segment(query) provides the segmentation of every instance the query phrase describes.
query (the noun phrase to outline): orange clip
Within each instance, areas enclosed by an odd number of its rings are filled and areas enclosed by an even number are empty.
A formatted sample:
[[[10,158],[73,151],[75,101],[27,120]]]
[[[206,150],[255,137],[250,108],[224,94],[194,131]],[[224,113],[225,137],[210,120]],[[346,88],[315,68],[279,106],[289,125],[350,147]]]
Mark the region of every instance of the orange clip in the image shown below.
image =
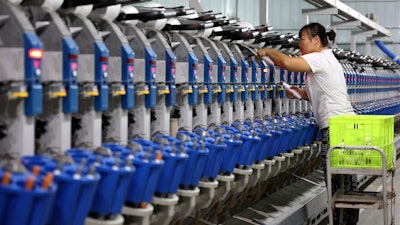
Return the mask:
[[[157,152],[156,155],[156,160],[162,160],[162,153],[161,152]]]
[[[25,189],[28,190],[32,190],[34,186],[34,177],[31,176],[27,178],[25,185]]]
[[[32,169],[32,173],[37,176],[40,174],[40,167],[38,165],[34,165]]]
[[[6,185],[10,184],[11,180],[11,173],[7,171],[5,172],[4,173],[2,179],[2,185]]]
[[[54,177],[53,173],[49,173],[51,172],[47,173],[44,179],[43,178],[42,188],[44,189],[48,189],[50,187]]]
[[[147,207],[147,203],[145,202],[141,202],[140,205],[141,208],[146,208]]]

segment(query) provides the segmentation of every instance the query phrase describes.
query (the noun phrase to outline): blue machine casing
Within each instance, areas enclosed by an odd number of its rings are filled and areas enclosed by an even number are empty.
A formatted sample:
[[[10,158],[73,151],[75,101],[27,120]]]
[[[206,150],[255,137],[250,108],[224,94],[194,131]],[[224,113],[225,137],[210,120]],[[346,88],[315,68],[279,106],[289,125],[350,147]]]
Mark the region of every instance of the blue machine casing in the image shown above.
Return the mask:
[[[300,74],[302,73],[298,72],[292,72],[293,74],[293,79],[294,77],[293,84],[295,85],[299,85],[300,83]]]
[[[230,79],[230,83],[233,87],[233,91],[234,92],[230,93],[230,101],[232,102],[236,102],[237,100],[237,92],[238,94],[237,85],[237,76],[238,64],[234,57],[231,57],[230,60]]]
[[[352,69],[350,65],[349,67],[350,67],[349,71],[350,79],[350,87],[353,87],[351,88],[350,89],[350,94],[354,94],[355,93],[355,89],[353,88],[355,88],[357,84],[356,79],[357,76],[356,73],[353,68]]]
[[[197,68],[198,64],[198,60],[194,53],[193,52],[189,52],[188,54],[189,72],[188,78],[190,79],[188,81],[190,86],[192,86],[192,93],[189,93],[189,105],[196,105],[198,101],[198,96],[197,73],[198,72]]]
[[[166,95],[166,103],[165,101],[166,106],[174,106],[176,103],[176,87],[175,83],[176,73],[176,57],[173,52],[169,49],[167,49],[166,52],[166,84],[168,85],[170,93]]]
[[[104,43],[100,41],[96,41],[94,44],[95,54],[95,82],[98,89],[99,94],[95,98],[94,109],[97,111],[106,111],[108,108],[108,94],[109,90],[108,81],[108,60],[109,52],[107,48]]]
[[[135,56],[133,51],[129,45],[125,44],[121,45],[121,67],[122,75],[121,73],[122,83],[124,86],[126,94],[121,97],[121,107],[124,109],[133,109],[134,105],[134,58]]]
[[[288,81],[286,79],[286,74],[284,69],[282,68],[280,68],[279,72],[280,82],[284,82]],[[285,97],[285,91],[280,91],[279,94],[279,98],[281,98],[281,99]]]
[[[271,65],[269,67],[270,75],[269,82],[272,84],[276,83],[275,82],[275,77],[274,75],[276,71],[275,70],[275,66]]]
[[[221,103],[225,102],[226,91],[225,80],[226,66],[226,62],[222,56],[218,56],[218,84],[221,88],[221,92],[219,94],[218,92],[217,99],[220,104]]]
[[[249,93],[248,84],[248,72],[249,66],[248,62],[244,59],[242,59],[242,71],[241,78],[242,76],[241,82],[242,80],[242,85],[244,86],[244,90],[241,94],[241,100],[243,101],[247,101],[248,99],[248,91]]]
[[[274,99],[276,96],[276,86],[274,85],[275,83],[275,76],[274,78],[275,70],[275,66],[271,65],[269,67],[269,83],[271,86],[268,92],[268,98],[270,99]]]
[[[78,110],[78,57],[79,51],[78,47],[72,38],[68,37],[62,38],[63,58],[63,84],[65,88],[67,93],[62,102],[63,106],[63,113],[76,113]]]
[[[156,59],[157,57],[155,53],[152,48],[147,47],[146,49],[145,47],[145,64],[146,62],[145,69],[145,82],[148,87],[149,93],[150,94],[145,95],[145,107],[148,108],[154,108],[156,105],[156,97],[157,93],[156,80]]]
[[[286,83],[290,84],[291,86],[293,84],[293,80],[294,80],[292,76],[293,76],[293,73],[291,71],[285,70],[286,72]]]
[[[207,93],[204,93],[204,104],[211,104],[212,102],[212,85],[213,61],[209,55],[207,54],[206,54],[202,57],[204,57],[204,84],[207,88]]]
[[[261,64],[261,75],[260,73],[261,79],[261,85],[263,86],[263,90],[261,92],[261,98],[262,100],[266,100],[267,98],[267,93],[268,91],[266,86],[267,84],[267,76],[268,70],[268,66],[262,59]]]
[[[254,101],[258,99],[258,83],[257,85],[258,78],[258,74],[257,69],[258,71],[259,66],[256,60],[253,59],[252,62],[252,67],[251,84],[254,85],[254,90],[251,94],[251,99]]]
[[[35,59],[29,58],[29,50],[34,49],[42,50],[42,43],[39,39],[36,34],[32,33],[24,33],[24,53],[25,61],[24,65],[25,81],[25,85],[27,86],[28,96],[25,100],[24,111],[27,116],[31,116],[38,115],[42,113],[42,97],[43,93],[41,64],[42,58],[43,57]],[[35,61],[38,61],[39,63],[35,69]]]
[[[300,83],[301,85],[305,85],[305,80],[306,74],[307,73],[304,72],[300,73]]]

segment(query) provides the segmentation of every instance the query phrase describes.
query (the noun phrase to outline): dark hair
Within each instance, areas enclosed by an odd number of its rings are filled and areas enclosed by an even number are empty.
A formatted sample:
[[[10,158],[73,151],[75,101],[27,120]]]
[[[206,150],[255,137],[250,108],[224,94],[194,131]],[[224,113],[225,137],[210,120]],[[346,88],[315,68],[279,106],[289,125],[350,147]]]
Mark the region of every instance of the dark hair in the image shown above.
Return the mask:
[[[299,32],[299,37],[301,37],[301,33],[306,30],[310,38],[312,38],[316,36],[319,36],[322,46],[324,47],[328,46],[328,38],[330,41],[334,41],[336,36],[336,33],[332,30],[331,30],[328,32],[327,33],[325,29],[321,24],[317,23],[311,23],[302,27]]]

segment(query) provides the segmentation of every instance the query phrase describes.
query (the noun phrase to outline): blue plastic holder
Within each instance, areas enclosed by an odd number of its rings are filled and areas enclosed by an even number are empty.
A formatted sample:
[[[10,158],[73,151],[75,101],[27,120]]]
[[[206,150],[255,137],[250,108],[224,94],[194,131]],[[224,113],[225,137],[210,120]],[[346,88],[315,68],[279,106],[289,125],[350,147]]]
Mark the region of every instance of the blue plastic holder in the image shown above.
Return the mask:
[[[164,161],[164,165],[161,171],[161,175],[156,188],[156,195],[166,195],[176,193],[183,174],[186,162],[188,158],[188,154],[183,151],[175,146],[164,146],[162,152],[162,157]],[[168,139],[165,140],[168,142]]]
[[[0,184],[0,224],[5,225],[14,225],[18,224],[31,225],[39,225],[46,224],[54,197],[57,189],[57,185],[53,183],[47,188],[43,188],[42,184],[44,176],[42,175],[36,176],[30,173],[11,173],[11,178],[8,184]],[[27,190],[25,187],[28,177],[34,177],[35,181],[31,190]],[[1,180],[6,172],[0,168],[0,178]]]
[[[272,158],[278,154],[279,152],[279,147],[283,136],[281,131],[277,130],[272,130],[271,133],[270,144],[267,146],[268,150],[266,154],[266,158]]]
[[[295,147],[296,146],[299,139],[301,129],[297,126],[296,122],[292,118],[287,115],[282,118],[279,118],[279,126],[281,126],[283,131],[285,141],[282,143],[282,147],[278,153],[282,154],[288,151],[292,151]]]
[[[251,166],[254,160],[255,153],[256,149],[256,144],[259,140],[260,138],[252,135],[247,131],[243,131],[240,136],[241,140],[242,140],[241,151],[240,151],[237,163],[240,166]]]
[[[291,141],[292,136],[293,138],[293,131],[291,129],[285,128],[281,128],[282,134],[281,140],[279,146],[278,154],[282,154],[289,148]]]
[[[180,147],[179,146],[181,142],[182,141],[178,139],[178,138],[167,135],[159,134],[158,134],[153,138],[157,139],[160,138],[166,140],[172,147],[173,143],[176,147]]]
[[[111,155],[109,156],[91,152],[87,153],[87,151],[75,149],[66,153],[79,162],[82,158],[86,158],[88,165],[94,165],[97,171],[101,176],[95,193],[93,202],[90,211],[90,215],[94,217],[100,217],[120,214],[128,192],[130,181],[134,172],[134,167],[125,164],[125,162],[118,157],[117,159]]]
[[[141,207],[141,203],[150,203],[155,192],[156,186],[159,179],[164,162],[158,154],[162,154],[160,153],[141,151],[136,151],[132,160],[132,161],[135,168],[135,172],[131,180],[126,201],[129,206],[136,207]]]
[[[200,143],[186,142],[184,144],[186,151],[189,156],[184,169],[180,183],[180,189],[193,189],[197,186],[202,174],[205,167],[207,158],[208,158],[209,151],[204,144],[203,148]]]
[[[314,141],[318,140],[319,138],[320,140],[321,134],[320,130],[318,126],[319,125],[315,125],[313,131],[312,138],[310,138]]]
[[[179,152],[173,153],[170,148],[163,150],[163,159],[165,162],[163,169],[162,168],[160,179],[156,188],[156,194],[171,194],[176,193],[177,190],[181,181],[188,155],[184,153]]]
[[[287,143],[285,143],[285,137],[284,133],[282,129],[282,125],[280,120],[276,120],[271,118],[268,118],[264,121],[266,121],[269,128],[272,136],[270,142],[266,156],[266,157],[270,159],[280,154],[282,148],[284,148]]]
[[[233,172],[234,168],[237,163],[239,155],[241,148],[242,140],[236,138],[232,135],[227,134],[223,134],[224,142],[227,146],[222,160],[220,172],[224,174],[230,174]]]
[[[131,141],[142,145],[143,148],[146,152],[149,148],[160,150],[164,164],[162,169],[160,172],[160,177],[158,181],[156,186],[155,193],[158,196],[162,196],[172,194],[176,192],[178,188],[188,156],[185,152],[182,152],[174,146],[168,146],[171,139],[164,136],[159,135],[154,138],[159,139],[163,139],[167,145],[163,145],[159,143],[152,141],[140,139],[132,139]]]
[[[109,148],[112,152],[114,156],[119,155],[120,158],[124,160],[130,155],[132,154],[132,151],[128,148],[125,146],[117,144],[111,143],[103,143],[102,146],[105,147]]]
[[[204,137],[204,142],[205,140],[206,147],[209,151],[205,165],[205,167],[202,174],[202,179],[207,179],[214,180],[217,176],[219,172],[221,167],[222,161],[226,147],[226,144],[223,143],[223,140],[217,140],[211,137]]]
[[[258,162],[262,162],[266,157],[268,150],[268,146],[270,145],[270,141],[272,136],[270,133],[262,133],[261,129],[258,133],[260,140],[255,143],[255,149],[256,147],[255,153],[254,160]]]
[[[291,141],[290,145],[287,150],[288,151],[290,151],[294,149],[298,146],[300,142],[300,138],[302,133],[302,128],[300,126],[296,125],[295,124],[292,128],[292,132],[293,132]]]
[[[181,135],[189,137],[191,141],[197,141],[195,140],[199,141],[201,136],[195,133],[187,131],[178,131],[177,133],[177,137],[179,137]]]
[[[159,144],[156,143],[150,140],[147,140],[138,138],[134,138],[134,139],[129,140],[134,143],[138,144],[142,146],[143,150],[147,151],[151,149],[152,151],[156,150],[160,147]]]
[[[73,178],[72,174],[68,174],[60,177],[56,180],[60,187],[61,185],[63,191],[58,194],[54,208],[51,224],[68,225],[79,225],[84,223],[93,200],[93,198],[97,185],[97,183],[100,177],[98,174],[95,175],[91,178],[85,176],[79,180]],[[61,211],[65,209],[67,211]],[[56,211],[60,210],[60,212]]]
[[[104,165],[97,167],[97,171],[101,174],[101,177],[90,212],[100,215],[115,215],[120,214],[127,195],[130,182],[134,172],[134,168],[123,165],[118,168],[112,165],[114,160],[111,160],[108,162],[104,162]],[[110,159],[105,159],[107,161]]]
[[[301,129],[301,133],[299,141],[297,146],[299,147],[303,146],[307,144],[307,138],[309,130],[309,125],[307,124],[302,124],[300,125]]]
[[[258,146],[261,141],[261,138],[256,131],[252,131],[254,132],[253,137],[253,143],[252,147],[253,153],[253,162],[257,161],[256,160],[256,158],[255,158],[257,154],[261,154],[259,153],[258,152],[262,149],[258,149]]]
[[[295,147],[299,147],[303,146],[307,144],[307,138],[309,134],[309,119],[305,118],[304,115],[296,115],[296,123],[298,127],[300,130],[300,134],[297,142]]]
[[[57,166],[57,162],[52,158],[50,156],[38,155],[34,155],[30,156],[25,156],[21,158],[21,162],[28,170],[32,170],[33,166],[39,166],[40,168],[40,173],[43,174],[48,173],[46,172],[51,172],[55,170]]]
[[[240,149],[242,142],[239,137],[238,135],[233,134],[232,135],[230,130],[228,135],[228,131],[223,127],[225,126],[220,126],[221,129],[215,130],[200,128],[196,129],[196,132],[202,133],[206,132],[205,133],[218,142],[222,144],[222,140],[225,145],[224,155],[223,153],[221,165],[219,171],[220,174],[230,174],[232,173],[237,162],[237,159],[239,155]]]
[[[312,140],[314,129],[316,125],[314,125],[316,124],[312,122],[308,122],[307,134],[305,140],[306,138],[305,143],[307,145],[311,144],[314,140]]]
[[[253,160],[253,156],[250,154],[253,152],[251,146],[251,142],[252,142],[251,138],[248,138],[247,135],[249,135],[249,132],[245,131],[241,134],[239,130],[235,127],[232,127],[235,126],[235,125],[239,126],[239,124],[232,124],[233,126],[231,126],[221,125],[220,128],[222,128],[226,130],[226,131],[239,136],[242,143],[241,143],[239,152],[235,167],[242,167],[251,165]]]
[[[92,173],[87,166],[74,163],[70,163],[60,164],[55,161],[44,156],[30,156],[28,157],[23,157],[22,162],[29,167],[36,165],[42,166],[47,172],[54,172],[54,180],[58,187],[53,204],[51,207],[50,217],[48,223],[54,225],[83,225],[86,218],[93,200],[94,193],[95,193],[100,176],[98,173]]]

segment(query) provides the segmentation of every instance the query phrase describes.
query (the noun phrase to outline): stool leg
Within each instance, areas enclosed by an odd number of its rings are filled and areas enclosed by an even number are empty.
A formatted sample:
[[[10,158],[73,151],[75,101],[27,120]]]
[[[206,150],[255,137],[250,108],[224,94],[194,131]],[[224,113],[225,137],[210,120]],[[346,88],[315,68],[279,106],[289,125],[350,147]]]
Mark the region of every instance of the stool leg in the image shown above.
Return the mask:
[[[339,223],[340,225],[344,225],[344,210],[345,209],[341,208],[339,210]],[[344,180],[345,176],[342,174],[338,175],[340,176],[340,190],[344,190],[344,184],[345,186],[344,182],[345,184]]]
[[[394,196],[396,196],[395,191],[395,169],[396,171],[395,167],[392,172],[391,187],[392,196],[391,197],[391,224],[394,225],[395,225],[395,201],[396,197]]]
[[[382,179],[383,197],[383,211],[384,221],[384,225],[388,225],[388,209],[387,192],[387,180],[386,171],[382,171]],[[383,167],[383,170],[386,170],[386,167]]]
[[[332,192],[332,183],[331,179],[332,179],[330,171],[329,162],[328,163],[326,174],[327,180],[326,180],[328,199],[328,209],[329,225],[333,225],[333,214],[334,206],[332,200],[333,193]]]
[[[339,223],[340,225],[344,225],[344,210],[345,209],[341,208],[339,210]]]

